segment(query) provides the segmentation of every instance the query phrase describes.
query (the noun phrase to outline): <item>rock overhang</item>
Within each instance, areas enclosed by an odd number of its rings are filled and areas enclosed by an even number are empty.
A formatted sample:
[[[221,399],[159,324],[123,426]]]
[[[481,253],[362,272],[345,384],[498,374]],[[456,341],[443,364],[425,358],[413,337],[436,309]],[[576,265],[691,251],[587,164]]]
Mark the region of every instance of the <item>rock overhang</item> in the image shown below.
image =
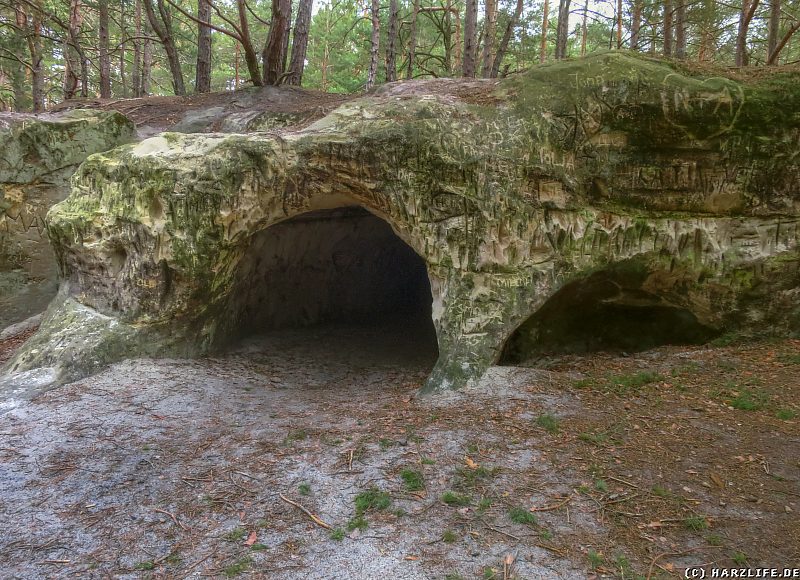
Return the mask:
[[[500,82],[425,82],[411,88],[399,83],[347,102],[307,127],[246,134],[164,134],[87,159],[74,178],[71,196],[48,214],[48,229],[63,273],[62,294],[36,338],[7,367],[13,374],[40,367],[62,368],[63,377],[74,378],[119,358],[141,354],[200,354],[217,348],[232,333],[228,308],[237,267],[254,235],[275,224],[311,210],[357,204],[383,218],[425,261],[431,281],[440,357],[425,390],[465,386],[496,361],[510,335],[564,284],[617,264],[645,270],[638,284],[667,303],[688,309],[705,324],[719,329],[758,318],[757,310],[785,331],[797,331],[798,303],[792,280],[798,264],[800,91],[778,94],[798,73],[784,73],[753,83],[697,76],[670,63],[618,53],[610,53],[544,66]],[[84,323],[94,328],[82,347],[76,342],[69,363],[47,346],[68,326],[76,337],[85,336]],[[774,286],[782,299],[752,298],[757,285]],[[781,111],[767,111],[764,105],[780,103]]]

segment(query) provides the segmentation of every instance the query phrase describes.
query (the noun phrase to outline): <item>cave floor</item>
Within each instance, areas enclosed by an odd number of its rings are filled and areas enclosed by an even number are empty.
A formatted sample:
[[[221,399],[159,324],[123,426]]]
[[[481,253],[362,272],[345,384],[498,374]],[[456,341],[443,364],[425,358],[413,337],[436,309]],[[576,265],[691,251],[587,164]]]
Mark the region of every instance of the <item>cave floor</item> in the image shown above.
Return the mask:
[[[130,360],[92,377],[52,390],[0,416],[0,564],[5,578],[79,577],[476,578],[682,577],[685,566],[800,566],[800,418],[800,341],[783,340],[711,347],[665,347],[629,356],[603,354],[544,357],[535,368],[493,367],[477,387],[428,399],[415,395],[433,361],[430,353],[417,354],[408,338],[350,328],[289,331],[251,339],[226,356],[196,360]]]

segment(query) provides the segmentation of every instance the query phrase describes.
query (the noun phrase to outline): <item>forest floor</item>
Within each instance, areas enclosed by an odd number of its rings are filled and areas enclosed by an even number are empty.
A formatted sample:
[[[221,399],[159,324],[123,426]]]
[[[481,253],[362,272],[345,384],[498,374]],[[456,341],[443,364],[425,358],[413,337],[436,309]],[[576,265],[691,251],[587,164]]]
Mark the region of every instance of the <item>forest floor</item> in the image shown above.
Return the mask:
[[[153,96],[141,98],[101,99],[72,99],[58,104],[49,110],[55,113],[71,109],[95,109],[121,112],[135,123],[142,138],[167,130],[186,131],[178,124],[187,119],[203,115],[212,110],[219,110],[217,121],[208,123],[205,127],[193,129],[189,132],[224,131],[222,121],[232,114],[266,112],[297,115],[299,119],[295,125],[288,125],[295,129],[299,129],[323,117],[345,102],[365,95],[329,93],[290,86],[245,87],[240,90],[182,96]],[[497,81],[485,79],[427,79],[389,83],[378,88],[371,94],[384,97],[408,97],[413,95],[432,94],[447,96],[475,104],[484,104],[497,101],[497,97],[491,93]]]
[[[606,354],[550,356],[537,361],[537,368],[493,367],[478,387],[421,399],[416,393],[432,363],[431,353],[416,353],[412,336],[329,328],[286,332],[252,339],[225,356],[195,360],[134,360],[122,362],[93,377],[55,389],[0,415],[0,566],[5,578],[76,577],[243,577],[312,579],[682,577],[686,566],[800,566],[800,379],[800,341],[780,340],[710,347],[665,347],[629,356]]]

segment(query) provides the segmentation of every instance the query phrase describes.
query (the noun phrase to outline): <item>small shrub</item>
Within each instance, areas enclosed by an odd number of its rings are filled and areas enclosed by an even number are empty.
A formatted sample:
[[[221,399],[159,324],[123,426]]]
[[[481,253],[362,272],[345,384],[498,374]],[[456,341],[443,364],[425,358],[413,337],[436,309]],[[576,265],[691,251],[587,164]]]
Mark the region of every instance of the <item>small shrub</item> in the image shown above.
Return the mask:
[[[298,486],[298,490],[300,494],[305,496],[310,494],[311,492],[311,486],[307,483],[302,483]]]
[[[430,458],[423,458],[420,462],[424,465],[435,465],[436,463],[436,461]]]
[[[344,539],[345,535],[345,531],[341,528],[337,528],[333,530],[332,530],[330,534],[330,538],[333,540],[337,541],[341,541]]]
[[[776,411],[776,417],[781,420],[789,420],[793,419],[797,416],[797,412],[791,409],[787,408],[782,408]]]
[[[482,498],[479,502],[477,507],[478,511],[483,512],[484,512],[488,509],[493,505],[493,500],[490,498]]]
[[[735,552],[731,557],[734,562],[738,565],[742,566],[747,565],[747,555],[742,552]]]
[[[607,483],[603,480],[602,479],[598,479],[594,481],[594,486],[596,490],[604,493],[608,491],[608,487]]]

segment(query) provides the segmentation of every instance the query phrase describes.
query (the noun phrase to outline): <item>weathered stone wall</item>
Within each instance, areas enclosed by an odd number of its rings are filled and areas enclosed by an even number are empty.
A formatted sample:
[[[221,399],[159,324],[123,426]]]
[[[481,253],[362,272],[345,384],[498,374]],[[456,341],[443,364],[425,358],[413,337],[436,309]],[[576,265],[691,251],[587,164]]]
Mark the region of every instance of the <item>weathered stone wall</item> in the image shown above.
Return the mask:
[[[46,234],[45,216],[50,207],[65,198],[69,190],[69,179],[79,164],[92,154],[132,141],[134,130],[132,123],[119,114],[89,111],[71,111],[55,116],[42,116],[7,114],[0,115],[0,329],[44,310],[57,292],[57,265]]]
[[[61,297],[36,335],[7,367],[13,374],[52,367],[54,376],[74,377],[131,354],[198,354],[214,349],[232,334],[225,317],[244,259],[255,237],[273,224],[310,211],[357,204],[382,217],[426,262],[431,282],[440,356],[425,389],[455,388],[471,382],[498,359],[509,336],[565,284],[622,262],[643,273],[638,284],[667,305],[685,309],[709,329],[753,322],[791,326],[800,308],[795,283],[800,239],[800,84],[797,73],[776,73],[754,83],[696,76],[676,65],[616,52],[542,66],[495,84],[490,80],[474,95],[456,81],[395,84],[345,104],[303,130],[241,135],[163,135],[87,160],[76,175],[71,196],[48,214],[50,233],[65,277]],[[757,289],[766,282],[777,290],[766,296]]]

